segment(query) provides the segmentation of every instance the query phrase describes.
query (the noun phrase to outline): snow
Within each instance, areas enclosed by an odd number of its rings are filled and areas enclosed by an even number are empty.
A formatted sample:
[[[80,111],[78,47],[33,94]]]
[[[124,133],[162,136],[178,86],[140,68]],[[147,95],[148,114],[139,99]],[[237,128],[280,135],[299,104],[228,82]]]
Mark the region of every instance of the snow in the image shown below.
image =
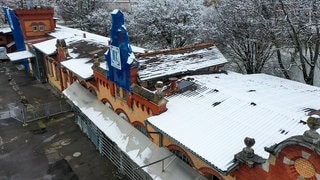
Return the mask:
[[[157,55],[138,58],[137,60],[140,64],[139,75],[140,79],[143,81],[159,77],[171,75],[178,73],[182,73],[190,71],[195,71],[204,68],[209,68],[207,67],[223,64],[228,62],[219,50],[218,50],[216,46],[212,46],[207,48],[206,48],[189,52],[174,54],[161,54]]]
[[[111,14],[116,14],[120,11],[118,9],[114,9]]]
[[[54,32],[50,33],[49,35],[54,37],[54,39],[49,40],[39,43],[34,44],[35,47],[41,51],[48,55],[52,54],[55,50],[56,46],[56,39],[64,39],[67,44],[71,44],[82,40],[98,44],[106,47],[109,45],[107,45],[110,40],[110,38],[104,36],[98,35],[80,30],[59,25],[58,24]],[[146,49],[134,46],[131,46],[132,49],[134,53],[143,53]],[[85,35],[86,37],[83,36]]]
[[[0,32],[4,34],[9,33],[11,32],[11,28],[8,26],[4,26],[6,27],[0,27]]]
[[[128,56],[127,64],[130,64],[134,61],[135,57],[133,53],[130,53],[129,58]]]
[[[20,52],[9,53],[7,54],[8,58],[12,61],[17,61],[28,58],[34,57],[34,56],[31,52],[27,51],[18,51]]]
[[[228,75],[224,74],[220,74],[196,76],[190,76],[198,86],[197,90],[193,91],[189,91],[169,97],[167,105],[168,110],[162,114],[148,118],[148,121],[169,136],[182,144],[187,148],[214,165],[223,171],[227,170],[236,153],[240,152],[245,146],[243,142],[245,137],[255,138],[256,143],[253,147],[255,153],[267,159],[269,155],[263,148],[280,142],[292,136],[301,135],[310,128],[299,121],[306,121],[307,115],[306,108],[316,109],[320,109],[320,88],[307,85],[263,74],[247,75],[243,75],[236,73],[228,72]]]
[[[71,100],[74,105],[78,107],[83,114],[87,117],[107,136],[125,153],[140,167],[156,161],[173,154],[165,148],[158,147],[148,138],[130,124],[104,105],[92,94],[77,82],[75,82],[62,92],[67,98]],[[142,169],[155,179],[175,180],[178,177],[184,177],[183,179],[189,180],[198,179],[204,179],[198,172],[187,165],[178,158],[174,156],[164,160],[165,166],[162,172],[162,164],[158,163],[146,167]]]
[[[76,74],[83,79],[85,79],[85,80],[90,78],[93,77],[92,63],[86,63],[91,59],[85,58],[80,58],[78,59],[73,59],[61,62],[62,65],[68,69]],[[106,63],[104,62],[105,63],[100,63],[100,67],[104,69],[106,68]]]
[[[56,50],[56,48],[57,38],[53,38],[55,39],[52,39],[38,43],[33,44],[33,46],[39,50],[43,53],[47,55],[52,55]]]
[[[50,35],[58,39],[65,39],[66,43],[69,44],[70,44],[77,41],[84,40],[90,42],[99,44],[104,46],[108,46],[108,42],[110,41],[110,38],[104,36],[98,35],[80,30],[72,28],[64,27],[66,26],[57,25],[56,31],[49,34]],[[133,52],[136,53],[143,53],[146,49],[134,46],[131,46]],[[86,37],[84,39],[84,33]]]
[[[55,38],[42,42],[33,44],[33,46],[45,54],[49,55],[53,54],[56,50],[56,45],[57,39],[64,39],[68,48],[68,46],[72,47],[72,45],[81,42],[86,42],[89,44],[93,44],[100,47],[104,48],[108,47],[108,43],[110,40],[110,38],[94,34],[76,29],[65,27],[66,26],[57,25],[56,31],[49,34]],[[88,53],[86,58],[79,58],[79,54],[75,53],[73,49],[68,49],[68,54],[72,58],[62,62],[61,64],[82,78],[87,79],[93,76],[93,71],[91,68],[93,64],[91,63],[86,63],[92,58],[92,54]],[[145,51],[145,49],[133,46],[131,46],[133,52],[137,53],[141,53]],[[99,64],[101,68],[106,69],[106,65],[105,61]],[[132,61],[134,57],[133,53],[129,56],[128,62]]]

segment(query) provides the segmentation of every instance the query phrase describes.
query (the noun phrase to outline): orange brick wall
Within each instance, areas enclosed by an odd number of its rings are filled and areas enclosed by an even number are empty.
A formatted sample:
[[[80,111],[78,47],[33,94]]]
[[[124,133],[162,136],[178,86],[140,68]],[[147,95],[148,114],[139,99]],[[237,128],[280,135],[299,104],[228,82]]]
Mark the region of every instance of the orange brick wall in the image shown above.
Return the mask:
[[[293,145],[286,147],[281,151],[277,157],[271,155],[267,161],[267,165],[263,164],[269,168],[262,168],[262,166],[258,166],[251,168],[243,164],[237,169],[233,173],[229,174],[234,177],[238,180],[253,180],[257,179],[262,180],[297,180],[299,176],[304,177],[300,174],[295,167],[295,163],[297,159],[302,159],[314,168],[310,168],[305,167],[301,170],[306,171],[312,171],[310,172],[302,172],[308,174],[314,174],[314,176],[306,178],[304,179],[310,179],[317,180],[315,173],[320,174],[320,156],[313,151],[305,147],[297,145]]]
[[[41,37],[46,35],[46,33],[53,31],[55,28],[55,22],[53,18],[54,13],[54,9],[52,8],[37,8],[33,9],[17,9],[13,12],[18,16],[20,23],[25,39],[31,39],[34,37]],[[32,26],[32,24],[43,24],[44,26],[44,31],[33,31]]]

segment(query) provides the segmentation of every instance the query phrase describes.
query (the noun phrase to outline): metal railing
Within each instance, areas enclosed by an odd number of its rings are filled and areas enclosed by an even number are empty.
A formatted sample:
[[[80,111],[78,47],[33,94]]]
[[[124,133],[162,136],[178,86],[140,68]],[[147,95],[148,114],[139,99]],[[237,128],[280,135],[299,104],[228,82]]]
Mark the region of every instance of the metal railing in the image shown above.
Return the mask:
[[[138,165],[128,156],[109,138],[94,124],[80,113],[78,112],[80,111],[74,110],[77,112],[76,115],[76,122],[80,127],[80,128],[89,138],[95,146],[98,151],[107,158],[116,166],[117,166],[120,172],[121,173],[127,175],[130,179],[135,180],[150,180],[152,179],[149,174],[147,174],[144,170],[140,169]]]
[[[51,102],[40,104],[41,103],[37,104],[15,105],[9,105],[9,109],[10,117],[22,122],[25,123],[37,120],[44,118],[48,118],[54,115],[55,115],[71,111],[72,109],[70,105],[65,101],[53,101],[55,102]]]

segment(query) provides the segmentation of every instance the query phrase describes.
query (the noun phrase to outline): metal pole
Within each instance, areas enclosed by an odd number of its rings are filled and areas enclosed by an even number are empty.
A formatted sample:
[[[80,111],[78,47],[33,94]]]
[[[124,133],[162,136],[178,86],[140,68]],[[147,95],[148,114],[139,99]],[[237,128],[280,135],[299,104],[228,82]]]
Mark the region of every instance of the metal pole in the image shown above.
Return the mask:
[[[148,166],[161,162],[162,162],[162,172],[164,172],[164,160],[169,158],[175,154],[171,154],[171,155],[165,157],[161,159],[151,163],[145,165],[137,168],[135,170],[141,169]]]
[[[23,122],[23,127],[29,126],[28,125],[26,122],[26,117],[24,111],[25,113],[23,106],[21,111]]]

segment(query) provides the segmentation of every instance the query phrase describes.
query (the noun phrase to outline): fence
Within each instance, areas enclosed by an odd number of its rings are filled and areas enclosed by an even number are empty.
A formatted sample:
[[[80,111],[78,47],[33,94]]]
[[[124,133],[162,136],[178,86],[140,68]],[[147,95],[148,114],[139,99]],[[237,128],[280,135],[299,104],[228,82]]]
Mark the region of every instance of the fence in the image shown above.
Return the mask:
[[[24,123],[44,118],[48,118],[48,117],[66,112],[68,112],[72,110],[70,105],[65,101],[56,101],[52,102],[48,103],[31,105],[32,104],[27,104],[26,106],[22,105],[15,106],[13,105],[9,105],[10,112],[9,110],[10,117],[11,117]]]
[[[94,124],[80,113],[76,111],[76,122],[80,127],[80,128],[89,138],[95,146],[98,151],[103,155],[110,160],[114,165],[118,167],[119,171],[123,174],[127,175],[130,179],[135,180],[150,180],[152,179],[146,172],[141,169],[139,169],[139,166],[128,157],[125,153],[121,151],[115,143],[109,138]]]

